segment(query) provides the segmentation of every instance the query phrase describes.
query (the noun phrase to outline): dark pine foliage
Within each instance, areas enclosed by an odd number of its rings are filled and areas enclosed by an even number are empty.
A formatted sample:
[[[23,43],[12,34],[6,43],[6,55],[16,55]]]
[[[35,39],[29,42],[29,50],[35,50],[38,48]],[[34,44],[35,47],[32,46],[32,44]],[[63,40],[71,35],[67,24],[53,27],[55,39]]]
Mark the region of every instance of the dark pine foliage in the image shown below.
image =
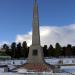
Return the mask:
[[[70,57],[68,56],[75,56],[75,46],[73,46],[69,44],[65,47],[66,46],[62,47],[61,46],[59,43],[56,43],[55,45],[55,49],[51,44],[48,48],[47,45],[45,45],[42,47],[44,55],[44,57],[55,57],[66,56]],[[8,55],[12,57],[13,58],[27,58],[28,56],[29,50],[29,46],[28,48],[27,44],[25,40],[22,44],[20,43],[16,44],[14,41],[11,45],[12,46],[9,46],[6,44],[3,45],[2,49],[6,49],[5,50],[6,55]]]

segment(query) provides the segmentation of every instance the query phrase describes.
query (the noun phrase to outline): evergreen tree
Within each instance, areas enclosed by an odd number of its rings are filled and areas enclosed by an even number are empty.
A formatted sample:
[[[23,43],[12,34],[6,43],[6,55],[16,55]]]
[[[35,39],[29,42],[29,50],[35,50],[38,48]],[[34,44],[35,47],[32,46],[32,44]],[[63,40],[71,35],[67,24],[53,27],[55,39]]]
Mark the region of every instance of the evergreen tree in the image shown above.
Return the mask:
[[[7,49],[8,45],[6,44],[4,44],[2,48],[5,49]]]
[[[24,41],[22,45],[22,49],[21,54],[22,52],[22,57],[27,58],[28,56],[28,51],[29,53],[26,41]]]
[[[2,48],[3,49],[6,51],[2,54],[9,55],[10,55],[10,53],[9,46],[6,44],[4,44]]]
[[[72,56],[72,47],[69,43],[66,48],[66,55],[68,56]]]
[[[11,45],[11,57],[14,58],[16,57],[16,43],[14,41]]]
[[[21,43],[19,43],[17,44],[16,53],[16,58],[18,58],[22,57],[21,50],[22,50]]]
[[[75,56],[75,46],[73,46],[72,49],[72,55]]]
[[[61,57],[61,47],[59,43],[56,43],[55,48],[55,56],[59,57],[60,55]]]
[[[44,56],[47,57],[48,55],[47,45],[44,45],[43,50]]]
[[[51,44],[48,49],[48,56],[54,56],[55,55],[54,52],[55,54],[53,46]]]
[[[66,47],[62,47],[62,56],[66,56]]]

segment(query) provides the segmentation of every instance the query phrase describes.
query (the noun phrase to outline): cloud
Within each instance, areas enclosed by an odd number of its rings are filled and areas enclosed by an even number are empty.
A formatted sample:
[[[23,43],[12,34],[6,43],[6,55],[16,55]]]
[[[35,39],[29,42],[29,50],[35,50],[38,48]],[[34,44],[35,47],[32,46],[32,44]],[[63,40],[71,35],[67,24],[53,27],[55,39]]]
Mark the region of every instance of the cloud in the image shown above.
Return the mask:
[[[10,44],[8,41],[1,41],[0,44],[0,48],[1,48],[3,44],[11,45]]]
[[[54,47],[55,43],[59,42],[61,46],[67,46],[65,45],[70,44],[75,45],[75,24],[70,24],[72,25],[62,26],[41,26],[40,29],[41,45],[45,45],[45,44],[49,46],[51,43]],[[17,44],[19,42],[27,41],[28,46],[30,46],[32,42],[32,31],[28,32],[27,34],[21,35],[20,34],[16,36],[16,40]]]

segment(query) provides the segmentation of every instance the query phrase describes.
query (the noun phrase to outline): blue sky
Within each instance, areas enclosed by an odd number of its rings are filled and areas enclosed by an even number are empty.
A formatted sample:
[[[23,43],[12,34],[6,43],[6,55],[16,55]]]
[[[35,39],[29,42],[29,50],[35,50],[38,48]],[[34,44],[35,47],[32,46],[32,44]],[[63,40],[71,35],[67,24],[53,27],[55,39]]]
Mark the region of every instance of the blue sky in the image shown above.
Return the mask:
[[[0,42],[6,41],[11,42],[15,41],[16,40],[16,36],[19,34],[20,35],[24,35],[31,31],[32,24],[33,8],[33,1],[35,0],[0,0]],[[39,14],[40,26],[54,26],[58,27],[67,26],[68,28],[68,25],[75,24],[75,0],[38,0]]]

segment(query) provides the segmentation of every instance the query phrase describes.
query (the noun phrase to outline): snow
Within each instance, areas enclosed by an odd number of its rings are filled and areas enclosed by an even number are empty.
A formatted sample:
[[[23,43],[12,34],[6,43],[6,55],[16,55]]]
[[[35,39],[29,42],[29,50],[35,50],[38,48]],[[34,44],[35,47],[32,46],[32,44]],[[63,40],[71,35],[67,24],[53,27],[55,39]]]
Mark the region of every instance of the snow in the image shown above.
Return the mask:
[[[45,59],[45,60],[47,63],[55,65],[55,64],[59,64],[60,59],[62,62],[63,60],[63,64],[75,64],[75,58],[53,58],[51,59]],[[62,70],[67,73],[70,73],[75,74],[75,66],[61,66],[61,70]]]
[[[4,72],[4,68],[0,68],[0,72]]]
[[[22,69],[18,69],[18,73],[26,73],[27,71],[28,70]]]
[[[26,63],[26,60],[3,60],[5,61],[0,61],[0,65],[20,65]]]
[[[63,60],[63,64],[75,64],[75,58],[46,58],[45,60],[47,63],[55,65],[55,64],[59,64],[60,59],[62,62]],[[1,60],[0,61],[0,65],[8,65],[9,69],[12,69],[16,67],[16,65],[21,65],[27,62],[27,60],[3,60],[5,61]],[[61,66],[61,70],[65,71],[63,72],[71,73],[75,74],[75,66]],[[13,73],[6,74],[8,73],[5,74],[4,69],[5,68],[0,68],[0,74],[1,75],[18,75],[16,74],[11,74]],[[26,70],[24,69],[19,69],[20,74],[21,73],[26,72]],[[2,73],[4,72],[4,74],[1,74]]]
[[[24,74],[20,73],[22,74],[16,73],[0,73],[0,75],[71,75],[73,74],[65,73],[48,73],[50,72],[44,73],[46,72],[42,73],[37,72],[39,73],[30,72],[32,73],[26,73]]]
[[[57,64],[60,60],[63,61],[63,64],[75,64],[75,58],[55,58],[49,59],[50,58],[46,59],[45,60],[45,61],[51,64]]]
[[[75,74],[75,66],[61,66],[61,70],[64,70],[65,72]]]
[[[14,73],[8,72],[10,73],[6,72],[3,72],[5,73],[1,72],[0,75],[26,75],[24,74]]]
[[[63,64],[75,64],[75,58],[49,58],[45,59],[46,62],[50,64],[54,64],[52,65],[57,64],[58,64],[58,63],[60,60],[63,61]],[[27,60],[2,60],[4,61],[0,60],[0,65],[19,65],[23,64],[27,62]]]

